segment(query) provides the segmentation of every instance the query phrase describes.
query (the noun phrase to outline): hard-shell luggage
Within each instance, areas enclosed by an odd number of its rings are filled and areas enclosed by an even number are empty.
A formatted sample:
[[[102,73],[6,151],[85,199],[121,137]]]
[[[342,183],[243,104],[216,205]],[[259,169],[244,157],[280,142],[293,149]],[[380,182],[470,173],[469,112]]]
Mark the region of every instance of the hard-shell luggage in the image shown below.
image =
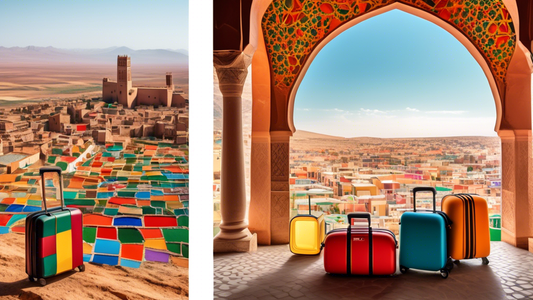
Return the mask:
[[[327,273],[338,274],[371,275],[393,275],[396,271],[396,254],[397,244],[395,236],[390,230],[384,229],[375,229],[371,227],[371,215],[366,212],[362,213],[352,213],[348,214],[348,221],[349,225],[348,229],[340,228],[332,231],[327,234],[324,244],[324,268]],[[368,228],[360,228],[352,227],[351,220],[357,218],[368,219]]]
[[[309,195],[309,214],[300,214],[292,218],[290,222],[289,242],[290,250],[293,254],[316,255],[320,253],[322,249],[321,245],[324,239],[326,232],[326,223],[323,215],[315,216],[311,213],[311,192]]]
[[[448,255],[447,248],[447,232],[450,227],[451,222],[445,213],[440,211],[436,211],[436,190],[432,187],[415,187],[413,190],[413,212],[405,212],[400,219],[400,270],[403,274],[410,268],[423,270],[436,271],[440,271],[443,278],[447,278],[450,270],[453,268],[453,264]],[[416,193],[422,191],[433,192],[433,211],[424,211],[416,210]]]
[[[449,233],[448,246],[448,252],[451,257],[456,260],[476,258],[482,258],[484,264],[490,263],[486,257],[490,255],[490,234],[488,208],[487,201],[483,198],[477,195],[469,194],[453,194],[443,197],[441,204],[442,211],[446,213],[452,221],[453,225]]]
[[[40,169],[42,200],[45,210],[29,214],[26,218],[25,243],[26,271],[31,282],[38,280],[43,285],[47,284],[45,278],[78,268],[79,271],[84,271],[83,257],[82,214],[80,210],[76,208],[66,208],[64,204],[62,184],[61,169],[57,167],[44,167]],[[45,174],[50,172],[57,173],[59,178],[59,183],[61,207],[47,209],[45,187]]]

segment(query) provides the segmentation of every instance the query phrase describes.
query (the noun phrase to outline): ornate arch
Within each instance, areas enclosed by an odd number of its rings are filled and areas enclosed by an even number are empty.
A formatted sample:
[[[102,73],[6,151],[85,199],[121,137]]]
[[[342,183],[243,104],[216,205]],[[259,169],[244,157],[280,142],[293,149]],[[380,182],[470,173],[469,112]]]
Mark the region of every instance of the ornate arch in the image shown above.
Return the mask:
[[[283,90],[292,89],[303,67],[318,44],[339,27],[348,22],[378,9],[397,2],[420,9],[436,16],[449,24],[466,36],[485,58],[496,81],[501,95],[505,89],[505,81],[507,70],[516,46],[516,40],[515,29],[510,14],[501,0],[487,0],[483,1],[469,0],[458,1],[442,0],[325,0],[321,1],[309,0],[273,0],[263,16],[261,25],[264,37],[272,74],[273,87]]]

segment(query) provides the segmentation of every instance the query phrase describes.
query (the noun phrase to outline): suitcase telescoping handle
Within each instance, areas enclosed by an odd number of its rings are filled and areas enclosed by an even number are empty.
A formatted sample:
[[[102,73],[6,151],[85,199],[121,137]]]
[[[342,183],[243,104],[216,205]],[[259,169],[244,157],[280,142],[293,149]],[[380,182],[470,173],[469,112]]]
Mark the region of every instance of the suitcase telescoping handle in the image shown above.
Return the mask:
[[[368,251],[369,255],[369,275],[373,275],[373,248],[372,235],[371,218],[371,214],[367,212],[359,212],[357,213],[349,213],[347,217],[349,225],[347,232],[347,259],[346,257],[347,265],[347,274],[350,275],[351,273],[351,251],[352,251],[351,247],[352,243],[351,234],[351,228],[352,224],[351,220],[359,218],[360,219],[368,219],[368,243],[369,247]]]
[[[419,192],[432,192],[433,196],[433,212],[436,212],[436,189],[433,187],[416,187],[414,188],[413,189],[413,208],[415,213],[416,211],[416,193]]]
[[[39,171],[41,178],[41,185],[42,201],[44,205],[45,212],[49,215],[47,208],[46,200],[45,185],[45,176],[44,178],[45,173],[57,173],[59,178],[60,196],[61,207],[64,208],[63,190],[62,185],[62,178],[61,173],[62,171],[60,167],[41,167]]]
[[[309,215],[311,215],[311,196],[312,195],[308,194],[308,203]]]

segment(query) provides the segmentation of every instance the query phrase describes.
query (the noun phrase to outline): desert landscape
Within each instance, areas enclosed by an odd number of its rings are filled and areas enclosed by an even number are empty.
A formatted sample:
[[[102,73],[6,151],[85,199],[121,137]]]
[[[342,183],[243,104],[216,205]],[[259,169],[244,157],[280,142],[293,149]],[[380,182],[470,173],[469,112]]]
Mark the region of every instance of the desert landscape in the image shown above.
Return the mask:
[[[10,48],[0,47],[0,107],[12,107],[44,100],[77,97],[100,97],[102,92],[102,78],[107,77],[116,81],[116,55],[129,55],[134,57],[132,61],[132,79],[136,86],[149,86],[158,87],[165,85],[165,72],[172,72],[176,89],[184,92],[184,97],[188,98],[188,76],[187,55],[176,51],[166,50],[133,50],[126,47],[116,47],[105,49],[79,50],[67,50],[50,47],[14,47]]]
[[[98,121],[90,123],[90,119],[101,115],[106,121],[119,115],[118,110],[131,116],[135,124],[124,125],[118,121],[114,122],[115,128],[130,129],[137,126],[147,130],[151,123],[162,122],[162,116],[169,115],[166,125],[173,126],[181,120],[181,132],[186,135],[188,131],[188,106],[158,109],[146,108],[153,113],[149,118],[136,119],[136,109],[127,109],[119,105],[101,103],[103,77],[117,81],[117,55],[128,55],[132,57],[132,74],[133,86],[164,87],[166,72],[172,72],[176,92],[188,99],[188,54],[172,50],[133,50],[125,47],[87,50],[66,50],[49,47],[0,47],[0,109],[3,113],[2,124],[21,121],[24,126],[5,132],[2,141],[6,149],[3,153],[29,151],[22,146],[31,143],[39,144],[36,151],[40,152],[42,144],[56,145],[59,136],[69,139],[68,145],[74,145],[73,138],[87,139],[86,149],[94,156],[87,164],[103,155],[89,150],[93,144],[112,146],[109,142],[111,135],[118,146],[126,148],[131,144],[129,131],[121,136],[117,130],[109,132],[110,136],[102,135],[102,140],[94,139],[88,129],[97,133],[99,129]],[[170,258],[164,262],[149,259],[150,245],[146,246],[137,267],[124,267],[127,263],[111,265],[93,262],[92,250],[99,241],[84,242],[85,272],[70,271],[47,279],[47,286],[42,286],[37,282],[30,282],[25,271],[25,243],[23,231],[16,232],[12,228],[0,236],[0,299],[187,299],[189,294],[188,259],[188,248],[168,240],[159,239],[158,249]],[[154,150],[148,160],[151,167],[157,165],[157,159],[168,159],[171,154],[164,151],[177,151],[172,142],[181,143],[183,152],[188,154],[187,140],[176,138],[176,140],[159,140],[163,149]],[[65,117],[60,123],[61,128],[47,136],[39,135],[30,128],[29,122],[44,119],[47,126],[46,131],[55,129],[49,127],[49,116],[58,115]],[[188,175],[170,176],[160,180],[174,188],[172,197],[178,197],[176,185],[188,185]],[[55,161],[51,152],[45,154],[46,160],[39,160],[29,167],[17,173],[34,171],[46,164],[60,163],[61,157]],[[175,215],[176,211],[166,203],[161,203],[162,207],[151,214],[160,214]],[[5,219],[13,217],[6,204],[0,198],[0,214]],[[28,138],[14,141],[13,148],[8,147],[8,137],[13,137],[24,131]],[[75,109],[85,110],[82,120],[70,125]],[[98,172],[113,160],[106,157],[104,164],[97,163]],[[172,163],[186,169],[187,159]],[[130,154],[127,159],[123,157],[122,164],[132,162],[135,154]],[[183,192],[180,199],[188,203],[188,188]],[[57,155],[63,157],[73,150],[69,148],[67,152],[60,148]],[[160,191],[160,199],[170,192],[171,188]],[[152,133],[142,134],[147,139],[154,138]],[[179,229],[188,228],[188,224],[181,223]],[[155,143],[149,149],[158,149],[159,143]],[[28,191],[28,196],[36,196],[35,191]],[[188,209],[181,207],[180,213],[187,212],[188,219]],[[105,218],[108,211],[98,211]],[[86,192],[88,188],[80,186],[80,191]],[[53,202],[47,202],[51,207],[59,204]],[[76,108],[68,114],[67,107]],[[117,172],[110,182],[115,183]],[[17,114],[22,109],[24,116]],[[80,164],[75,169],[84,169]],[[91,199],[98,198],[95,193]],[[41,132],[46,130],[41,125]],[[68,128],[76,128],[67,132]],[[133,164],[129,171],[133,171]]]

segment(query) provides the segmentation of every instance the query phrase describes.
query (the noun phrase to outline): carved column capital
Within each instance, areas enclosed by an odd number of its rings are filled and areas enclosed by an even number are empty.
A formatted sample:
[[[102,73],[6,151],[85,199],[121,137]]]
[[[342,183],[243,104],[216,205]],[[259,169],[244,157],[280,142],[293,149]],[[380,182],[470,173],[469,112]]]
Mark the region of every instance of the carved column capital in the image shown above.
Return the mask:
[[[245,81],[248,74],[248,68],[252,60],[252,56],[240,51],[228,50],[222,50],[218,51],[214,51],[214,66],[216,70],[219,82],[219,87],[224,97],[241,97]]]

